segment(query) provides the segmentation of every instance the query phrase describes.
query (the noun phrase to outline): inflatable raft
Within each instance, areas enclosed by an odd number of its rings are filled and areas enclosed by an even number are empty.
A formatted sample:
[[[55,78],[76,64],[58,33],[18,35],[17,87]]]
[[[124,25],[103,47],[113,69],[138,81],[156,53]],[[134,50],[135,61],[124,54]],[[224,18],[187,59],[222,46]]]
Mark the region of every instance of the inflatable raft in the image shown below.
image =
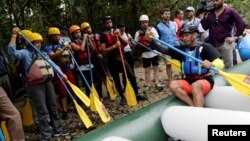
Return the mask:
[[[186,105],[173,96],[168,97],[149,105],[135,112],[124,117],[114,121],[111,123],[107,124],[102,127],[92,131],[74,140],[77,141],[101,141],[109,137],[115,136],[127,139],[133,141],[167,141],[168,137],[164,130],[162,126],[161,119],[162,114],[166,108],[171,106]],[[250,65],[250,60],[248,60],[226,71],[226,72],[246,74],[250,75],[250,69],[248,68]],[[226,86],[230,84],[222,77],[216,74],[215,79],[215,85],[220,86]]]

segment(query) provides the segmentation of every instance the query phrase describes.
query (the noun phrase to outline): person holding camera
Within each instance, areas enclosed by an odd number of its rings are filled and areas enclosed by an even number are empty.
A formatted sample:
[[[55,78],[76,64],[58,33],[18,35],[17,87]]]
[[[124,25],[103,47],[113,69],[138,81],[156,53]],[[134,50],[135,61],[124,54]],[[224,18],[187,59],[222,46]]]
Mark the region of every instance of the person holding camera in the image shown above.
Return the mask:
[[[207,30],[209,29],[209,32],[208,43],[212,44],[221,54],[225,65],[225,68],[229,68],[233,66],[233,55],[232,51],[234,47],[233,41],[237,40],[238,36],[242,35],[245,28],[245,24],[243,20],[235,9],[229,7],[224,5],[224,0],[213,0],[214,5],[214,9],[208,12],[204,12],[202,18],[201,23],[204,29]],[[235,25],[236,31],[235,37],[232,37],[231,32],[234,27]]]

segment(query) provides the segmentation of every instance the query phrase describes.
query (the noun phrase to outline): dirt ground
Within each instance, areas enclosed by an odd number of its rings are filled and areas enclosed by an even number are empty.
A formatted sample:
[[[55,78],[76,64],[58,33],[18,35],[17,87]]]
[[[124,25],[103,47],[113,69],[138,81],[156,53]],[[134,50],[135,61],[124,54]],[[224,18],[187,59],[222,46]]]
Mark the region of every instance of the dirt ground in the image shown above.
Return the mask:
[[[151,92],[147,95],[149,99],[147,101],[139,102],[138,101],[138,105],[134,107],[130,107],[126,105],[121,107],[120,103],[119,105],[120,99],[119,95],[114,101],[112,101],[107,97],[103,99],[103,103],[108,111],[112,118],[111,122],[120,118],[128,114],[135,112],[135,111],[161,99],[166,97],[171,94],[167,86],[168,82],[168,78],[166,74],[166,68],[165,64],[161,59],[159,67],[160,73],[160,82],[166,86],[162,91],[159,91],[155,89],[154,84],[152,81]],[[63,138],[54,138],[55,141],[68,141],[73,140],[73,139],[83,135],[90,131],[100,127],[105,124],[100,120],[100,119],[97,113],[92,112],[87,108],[83,104],[79,103],[83,108],[93,123],[93,127],[89,128],[91,129],[86,129],[82,122],[80,120],[77,113],[74,109],[72,105],[72,103],[69,107],[68,116],[69,118],[66,120],[62,120],[63,126],[66,131],[69,132],[69,135]],[[139,93],[143,94],[143,88],[145,84],[144,77],[144,70],[140,63],[136,63],[135,66],[135,71],[137,79],[137,81],[139,89]],[[35,141],[39,140],[40,137],[36,125],[35,125],[28,127],[24,127],[26,139],[28,141]],[[23,105],[24,105],[25,98],[20,98],[16,104],[16,105],[22,114]],[[104,86],[103,90],[104,90],[103,94],[105,95],[106,93],[106,89]],[[152,80],[153,80],[153,73],[151,73],[152,74],[151,76]],[[108,124],[110,123],[105,123]]]

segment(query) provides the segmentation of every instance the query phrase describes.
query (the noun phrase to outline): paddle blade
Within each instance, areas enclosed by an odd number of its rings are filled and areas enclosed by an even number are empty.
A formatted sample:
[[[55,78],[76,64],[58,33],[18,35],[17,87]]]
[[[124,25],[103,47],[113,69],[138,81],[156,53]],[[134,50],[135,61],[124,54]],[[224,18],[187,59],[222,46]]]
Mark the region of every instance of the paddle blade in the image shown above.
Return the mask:
[[[179,61],[175,59],[168,59],[169,62],[174,70],[178,72],[181,72],[181,68],[180,61]]]
[[[136,106],[137,104],[137,102],[134,90],[131,85],[129,80],[127,78],[125,90],[125,95],[127,103],[129,106]]]
[[[8,131],[6,127],[6,121],[1,121],[1,127],[5,140],[6,141],[10,141],[10,139]]]
[[[32,111],[31,104],[30,106],[30,101],[28,98],[27,100],[23,110],[22,117],[22,122],[24,126],[30,126],[34,124],[33,116]]]
[[[95,107],[102,121],[105,123],[109,121],[110,121],[111,118],[108,112],[102,102],[94,95],[93,95]]]
[[[115,87],[112,81],[107,77],[106,78],[106,83],[107,89],[109,93],[110,97],[111,100],[115,100],[115,99],[117,95]]]
[[[72,89],[76,95],[85,105],[89,107],[90,105],[90,99],[76,86],[69,81],[67,81],[67,82]]]
[[[98,111],[97,110],[95,106],[95,102],[94,95],[96,99],[99,99],[99,96],[93,84],[91,86],[92,93],[91,91],[90,96],[90,110],[94,112]]]
[[[237,90],[241,93],[247,96],[250,96],[250,84],[246,82],[245,81],[245,80],[247,76],[242,74],[227,73],[222,71],[219,71],[219,72],[223,77],[224,75],[225,80],[226,78],[228,82]]]
[[[88,128],[92,126],[93,125],[87,114],[85,112],[77,103],[74,99],[73,101],[74,103],[78,114],[80,117],[80,118],[84,124],[86,128]]]

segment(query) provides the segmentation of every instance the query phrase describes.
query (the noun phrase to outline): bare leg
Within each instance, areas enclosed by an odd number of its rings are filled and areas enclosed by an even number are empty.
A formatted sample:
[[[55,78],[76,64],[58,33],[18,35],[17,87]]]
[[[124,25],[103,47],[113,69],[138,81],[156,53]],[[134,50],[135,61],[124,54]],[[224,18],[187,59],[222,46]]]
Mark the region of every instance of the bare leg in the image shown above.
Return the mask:
[[[166,66],[166,70],[168,77],[171,82],[172,79],[172,69],[171,64],[167,63]]]
[[[194,104],[192,100],[188,95],[181,87],[181,86],[177,81],[173,80],[174,81],[170,81],[169,87],[172,92],[173,90],[174,95],[186,103],[190,106],[194,106]]]
[[[194,106],[199,107],[204,107],[204,97],[202,91],[202,85],[203,84],[199,83],[199,81],[194,82],[191,86],[192,88],[193,100]]]
[[[154,72],[154,79],[156,84],[159,83],[159,70],[158,66],[153,66]]]
[[[150,67],[146,67],[148,68],[145,68],[145,77],[146,85],[149,86],[150,86],[150,79],[151,81],[150,72]]]

